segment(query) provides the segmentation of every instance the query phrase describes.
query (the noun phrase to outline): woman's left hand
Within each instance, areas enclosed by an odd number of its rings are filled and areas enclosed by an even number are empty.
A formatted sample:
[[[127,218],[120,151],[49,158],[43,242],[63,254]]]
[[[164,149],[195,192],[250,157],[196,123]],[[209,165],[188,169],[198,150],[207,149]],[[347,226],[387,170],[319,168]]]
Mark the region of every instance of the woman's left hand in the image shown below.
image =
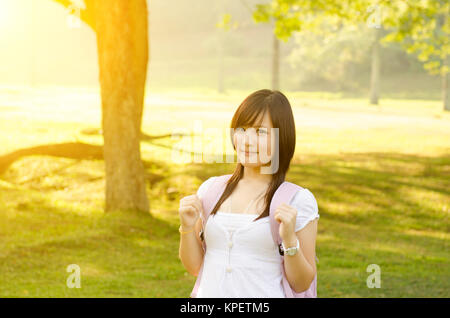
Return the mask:
[[[285,242],[291,243],[296,242],[295,225],[296,225],[297,209],[287,204],[283,203],[275,209],[274,218],[275,220],[280,223],[279,232],[281,239]]]

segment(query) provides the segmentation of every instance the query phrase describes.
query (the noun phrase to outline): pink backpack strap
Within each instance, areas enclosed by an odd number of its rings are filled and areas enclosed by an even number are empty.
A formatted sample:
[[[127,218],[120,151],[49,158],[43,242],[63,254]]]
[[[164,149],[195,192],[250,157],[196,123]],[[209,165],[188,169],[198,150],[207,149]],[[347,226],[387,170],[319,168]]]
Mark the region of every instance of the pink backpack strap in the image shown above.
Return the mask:
[[[275,243],[279,246],[282,241],[279,235],[279,224],[274,218],[275,211],[277,207],[283,203],[288,204],[297,192],[301,187],[292,183],[285,181],[278,188],[275,192],[272,198],[270,206],[269,215],[272,236]]]
[[[227,175],[223,175],[215,177],[215,178],[211,185],[207,190],[204,195],[201,199],[203,206],[203,210],[204,214],[202,218],[203,220],[203,224],[205,227],[207,219],[223,193],[226,187],[226,183],[232,175],[228,173]]]
[[[224,175],[215,177],[211,184],[208,188],[204,195],[201,199],[203,208],[202,223],[202,232],[204,232],[206,225],[207,220],[216,204],[220,198],[224,191],[226,187],[226,183],[233,174]],[[193,298],[197,297],[197,294],[201,279],[203,270],[204,261],[203,261],[195,283],[191,296]],[[205,239],[202,240],[204,253],[206,253],[206,248]],[[205,236],[202,234],[203,238]]]
[[[269,217],[272,236],[274,241],[278,246],[280,250],[280,245],[282,241],[281,237],[279,235],[279,227],[280,225],[274,218],[275,211],[277,207],[283,203],[289,204],[297,192],[303,188],[291,182],[284,181],[278,188],[274,194],[270,206],[270,212]],[[282,281],[284,292],[285,290],[286,297],[291,298],[313,298],[317,297],[316,287],[317,283],[317,273],[314,279],[309,288],[305,291],[301,293],[297,293],[291,288],[289,283],[286,277],[284,266],[284,258],[285,257],[281,256],[281,263],[283,280]]]

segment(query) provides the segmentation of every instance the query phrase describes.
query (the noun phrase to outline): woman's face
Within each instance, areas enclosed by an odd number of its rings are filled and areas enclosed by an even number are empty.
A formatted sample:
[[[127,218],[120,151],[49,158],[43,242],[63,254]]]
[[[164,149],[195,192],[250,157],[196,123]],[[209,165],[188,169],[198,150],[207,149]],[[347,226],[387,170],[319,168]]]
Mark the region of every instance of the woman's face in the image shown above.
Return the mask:
[[[234,132],[234,142],[236,146],[237,156],[240,163],[246,167],[257,167],[269,164],[272,156],[272,143],[273,133],[271,128],[273,128],[272,122],[268,111],[267,110],[259,127],[237,127]],[[255,122],[259,122],[261,116],[260,114]]]

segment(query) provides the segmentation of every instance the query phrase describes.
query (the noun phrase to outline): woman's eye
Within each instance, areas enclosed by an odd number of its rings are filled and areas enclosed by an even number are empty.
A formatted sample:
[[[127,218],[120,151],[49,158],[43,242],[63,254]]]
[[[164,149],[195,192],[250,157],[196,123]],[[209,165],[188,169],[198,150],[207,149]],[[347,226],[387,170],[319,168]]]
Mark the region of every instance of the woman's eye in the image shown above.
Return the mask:
[[[234,130],[239,133],[242,133],[246,130],[242,127],[239,127]]]
[[[258,129],[258,134],[267,134],[267,129],[260,129],[262,128]]]

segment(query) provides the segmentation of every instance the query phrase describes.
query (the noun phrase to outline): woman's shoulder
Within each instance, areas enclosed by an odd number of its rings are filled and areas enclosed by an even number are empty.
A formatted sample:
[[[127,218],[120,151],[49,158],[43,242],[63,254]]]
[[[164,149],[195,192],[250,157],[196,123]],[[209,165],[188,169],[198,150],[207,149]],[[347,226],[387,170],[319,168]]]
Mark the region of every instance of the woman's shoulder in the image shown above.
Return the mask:
[[[307,188],[299,187],[296,193],[291,200],[290,205],[297,209],[297,219],[295,228],[295,232],[299,231],[307,225],[311,221],[317,218],[320,218],[317,201],[315,197],[311,191]]]
[[[216,179],[221,176],[212,176],[202,182],[197,191],[197,195],[200,197],[202,197],[214,181]]]
[[[199,187],[197,193],[199,196],[199,192],[198,194],[199,190],[201,194],[205,193],[211,184],[218,178],[228,178],[232,175],[230,174],[223,174],[225,175],[212,176],[207,179],[204,181],[202,183]]]
[[[295,194],[292,198],[290,202],[290,204],[298,209],[300,213],[303,213],[314,214],[318,213],[318,206],[317,201],[313,193],[307,188],[306,188],[299,186]]]
[[[307,188],[306,188],[299,186],[296,192],[291,201],[292,202],[297,202],[302,200],[315,201],[316,201],[314,194]]]

